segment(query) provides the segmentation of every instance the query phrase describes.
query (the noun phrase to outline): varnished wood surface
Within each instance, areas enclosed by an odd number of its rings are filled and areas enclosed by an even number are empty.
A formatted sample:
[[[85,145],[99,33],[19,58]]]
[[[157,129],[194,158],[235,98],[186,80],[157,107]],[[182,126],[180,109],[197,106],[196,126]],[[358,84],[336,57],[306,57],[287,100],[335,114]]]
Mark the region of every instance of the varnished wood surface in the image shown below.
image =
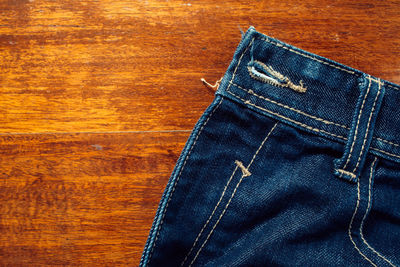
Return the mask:
[[[176,161],[196,121],[213,98],[213,92],[202,85],[199,79],[203,76],[212,83],[223,75],[240,40],[239,26],[245,31],[250,24],[260,31],[294,45],[351,66],[373,75],[400,84],[400,1],[281,1],[108,1],[102,0],[84,1],[0,0],[0,265],[20,266],[65,265],[96,266],[137,265],[161,195]]]

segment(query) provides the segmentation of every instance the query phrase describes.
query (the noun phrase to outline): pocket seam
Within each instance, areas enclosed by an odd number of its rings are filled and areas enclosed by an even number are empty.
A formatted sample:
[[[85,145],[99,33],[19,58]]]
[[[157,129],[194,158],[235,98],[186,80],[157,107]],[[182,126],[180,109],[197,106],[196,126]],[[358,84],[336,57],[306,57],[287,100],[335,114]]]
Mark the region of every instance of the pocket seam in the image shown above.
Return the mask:
[[[192,260],[189,265],[189,267],[194,263],[203,248],[206,244],[209,239],[228,208],[239,186],[243,180],[243,178],[250,176],[251,174],[249,171],[249,169],[257,155],[268,139],[271,134],[275,129],[277,126],[279,122],[275,122],[274,126],[270,129],[268,133],[256,151],[247,167],[243,166],[242,162],[241,162],[237,160],[235,162],[236,166],[232,174],[230,179],[234,176],[238,168],[240,167],[242,171],[242,173],[241,177],[235,187],[228,201],[223,210],[220,214],[217,221],[216,221],[205,239]],[[181,267],[185,263],[186,259],[182,262]],[[211,218],[213,214],[212,214],[209,219]],[[187,254],[189,255],[191,251]],[[195,245],[194,243],[193,248]]]
[[[252,103],[248,100],[244,99],[237,95],[227,90],[228,93],[239,99],[243,101],[243,103],[254,107],[264,111],[273,115],[281,118],[285,120],[286,121],[290,122],[308,130],[322,134],[324,136],[332,136],[340,139],[346,141],[347,139],[346,137],[330,133],[321,129],[315,128],[306,124],[297,121],[289,118],[278,113],[265,108],[264,108]]]
[[[369,211],[372,206],[371,200],[372,176],[376,166],[377,158],[376,156],[371,165],[369,174],[368,189],[368,203],[361,221],[359,227],[353,232],[352,228],[354,220],[358,213],[358,209],[360,205],[360,179],[358,179],[357,184],[357,202],[356,207],[353,213],[348,229],[348,235],[354,247],[361,256],[372,265],[376,267],[379,265],[376,264],[368,257],[361,250],[353,239],[352,234],[356,235],[360,235],[362,242],[361,244],[364,248],[378,256],[385,261],[391,266],[396,267],[392,262],[376,250],[371,246],[369,244],[364,237],[363,232],[363,226],[366,219],[368,215]]]
[[[369,249],[378,256],[384,260],[389,264],[394,267],[396,266],[388,259],[380,253],[373,248],[366,240],[364,237],[363,232],[363,226],[365,221],[372,206],[371,197],[372,192],[371,191],[371,182],[374,168],[376,164],[377,158],[375,157],[370,169],[369,179],[368,198],[368,203],[367,208],[364,215],[359,228],[361,239],[362,239],[364,244],[366,244]]]
[[[203,232],[212,218],[223,198],[228,187],[238,168],[238,165],[236,165],[236,166],[228,181],[225,186],[223,191],[218,201],[211,214],[203,226],[200,231],[197,235],[195,240],[191,248],[185,257],[181,264],[181,266],[183,266],[187,260],[193,250],[197,244],[198,241],[202,235]]]
[[[176,179],[170,192],[167,196],[168,198],[165,205],[160,214],[161,218],[160,222],[155,228],[151,234],[149,238],[154,237],[154,241],[149,241],[151,242],[144,253],[142,257],[142,261],[139,266],[146,266],[150,263],[155,246],[156,248],[156,243],[163,224],[163,222],[168,206],[184,168],[187,161],[203,129],[207,124],[210,119],[214,113],[220,106],[224,99],[225,98],[221,97],[220,101],[215,105],[210,113],[204,118],[200,128],[197,132],[195,136],[189,138],[187,142],[188,144],[192,140],[194,140],[189,149],[186,155],[183,163],[179,169],[179,172]],[[196,130],[196,126],[193,132],[193,134]],[[145,253],[149,254],[145,256]],[[156,217],[155,220],[159,218]],[[184,153],[186,152],[181,152]]]

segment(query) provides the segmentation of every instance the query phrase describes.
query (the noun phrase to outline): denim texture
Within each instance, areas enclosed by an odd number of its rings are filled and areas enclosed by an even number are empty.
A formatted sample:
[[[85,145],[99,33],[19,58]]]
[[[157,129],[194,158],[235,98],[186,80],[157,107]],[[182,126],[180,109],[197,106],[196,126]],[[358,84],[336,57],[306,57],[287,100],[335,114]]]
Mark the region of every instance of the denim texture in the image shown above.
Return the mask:
[[[225,74],[212,102],[198,121],[179,158],[162,198],[141,259],[142,266],[400,266],[400,87],[396,85],[266,36],[250,27],[243,37]]]

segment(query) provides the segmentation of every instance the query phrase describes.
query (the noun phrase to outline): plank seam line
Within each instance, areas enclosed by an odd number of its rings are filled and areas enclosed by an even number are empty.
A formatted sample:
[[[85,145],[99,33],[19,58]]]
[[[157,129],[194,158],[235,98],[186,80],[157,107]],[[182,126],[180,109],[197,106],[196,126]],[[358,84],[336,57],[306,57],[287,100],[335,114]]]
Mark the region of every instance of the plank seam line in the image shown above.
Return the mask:
[[[0,133],[0,137],[2,135],[37,135],[44,134],[42,135],[57,134],[106,134],[127,133],[138,133],[136,134],[145,133],[173,133],[186,132],[190,132],[193,130],[157,130],[159,131],[153,130],[144,130],[142,131],[97,131],[69,132],[26,132],[28,133],[20,132]]]

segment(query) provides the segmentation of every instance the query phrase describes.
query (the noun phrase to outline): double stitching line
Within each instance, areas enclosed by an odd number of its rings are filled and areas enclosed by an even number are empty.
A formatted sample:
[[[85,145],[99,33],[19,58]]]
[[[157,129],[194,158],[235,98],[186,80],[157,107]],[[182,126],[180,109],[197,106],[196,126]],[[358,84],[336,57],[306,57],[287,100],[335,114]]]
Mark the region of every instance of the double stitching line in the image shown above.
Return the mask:
[[[373,104],[372,110],[369,117],[366,131],[360,153],[358,158],[357,163],[352,172],[355,173],[355,172],[358,167],[362,156],[364,152],[364,148],[368,135],[371,119],[375,111],[375,108],[377,100],[381,91],[381,84],[379,80],[378,82],[378,91]]]
[[[355,179],[357,177],[354,173],[341,169],[336,169],[336,171],[340,172],[340,178],[344,173],[344,175],[348,175],[349,176],[353,179]]]
[[[234,189],[227,203],[219,217],[215,224],[213,226],[211,230],[204,241],[193,259],[189,265],[189,267],[192,266],[195,261],[206,244],[221,219],[224,215],[232,200],[239,186],[243,180],[244,177],[248,177],[245,172],[243,172],[241,177]],[[278,122],[277,121],[262,142],[253,156],[250,162],[246,168],[248,170],[252,164],[257,155],[267,140],[278,124]],[[233,176],[238,167],[236,167],[233,174],[232,174]]]
[[[255,96],[261,99],[263,99],[277,105],[282,106],[282,107],[293,111],[308,117],[312,118],[318,121],[320,121],[326,124],[330,124],[338,126],[343,128],[349,130],[350,128],[344,125],[340,124],[317,117],[286,105],[276,101],[260,95],[256,94],[252,89],[248,89],[241,86],[233,82],[229,82],[229,84],[237,87],[242,90]],[[389,144],[398,147],[400,146],[400,144],[395,143],[378,137],[374,137],[372,138]],[[388,153],[384,151],[384,153],[386,153],[391,156],[400,157],[400,156],[393,154]],[[243,99],[232,93],[228,89],[228,92],[235,96],[236,96],[244,101],[247,101]],[[383,152],[382,151],[371,147],[371,149],[374,149],[378,151]]]
[[[384,260],[389,264],[394,267],[396,267],[392,262],[378,252],[372,247],[369,244],[365,239],[363,233],[363,226],[366,218],[369,212],[371,205],[371,194],[372,196],[371,189],[372,179],[373,169],[375,164],[377,160],[376,156],[370,168],[369,186],[368,191],[368,203],[367,208],[364,215],[360,225],[360,232],[361,238],[363,241],[371,251]]]
[[[227,88],[227,91],[229,91],[229,89],[235,77],[237,70],[244,55],[252,44],[253,44],[255,37],[253,37],[251,41],[250,43],[249,41],[249,43],[245,49],[242,53],[234,70],[234,72]]]
[[[251,41],[246,48],[242,53],[234,70],[234,72],[227,88],[226,91],[230,94],[241,100],[246,104],[251,105],[261,110],[263,110],[269,113],[282,118],[286,120],[296,124],[304,128],[329,135],[345,140],[348,140],[344,136],[336,135],[323,130],[318,129],[299,122],[286,117],[280,114],[261,107],[254,104],[250,103],[250,101],[244,99],[237,95],[233,93],[229,90],[232,84],[236,74],[237,70],[244,55],[247,51],[251,45],[253,45],[255,38],[254,36]],[[292,50],[296,53],[297,51]],[[256,38],[262,40],[264,39]]]
[[[329,63],[304,54],[292,49],[263,38],[259,38],[253,37],[251,41],[241,55],[239,59],[238,63],[235,68],[234,73],[231,79],[227,88],[227,92],[239,99],[240,99],[246,104],[248,104],[265,111],[287,120],[300,126],[307,129],[317,132],[322,132],[322,133],[336,137],[346,141],[347,139],[346,137],[338,135],[328,132],[321,130],[288,118],[278,113],[273,112],[269,110],[253,104],[230,91],[230,86],[233,85],[248,92],[248,93],[253,92],[256,97],[269,101],[271,100],[271,102],[301,114],[322,122],[329,124],[335,125],[343,128],[349,130],[350,128],[346,126],[320,118],[314,116],[306,113],[300,110],[297,110],[275,101],[265,98],[254,93],[251,89],[247,89],[240,86],[233,82],[238,68],[243,57],[251,45],[253,45],[255,39],[265,41],[270,43],[273,45],[278,46],[305,57],[330,66],[349,73],[354,74],[354,72],[346,70],[336,66]],[[373,147],[370,148],[372,149],[385,154],[389,156],[393,156],[399,158],[400,156],[395,154],[390,153]],[[374,137],[372,138],[395,146],[398,147],[400,145],[378,137]],[[385,84],[388,86],[398,90],[400,90],[388,84]],[[370,75],[369,78],[375,80]]]
[[[356,207],[353,213],[349,226],[348,231],[348,235],[354,247],[360,255],[372,265],[376,267],[378,266],[370,260],[366,255],[362,253],[360,249],[358,248],[355,242],[352,237],[351,232],[353,222],[356,215],[358,211],[360,200],[360,180],[362,179],[358,179],[357,184],[357,200]],[[373,163],[371,166],[371,172],[372,174],[372,169],[374,165]],[[376,158],[375,159],[376,161]]]
[[[346,141],[347,139],[346,137],[334,134],[317,128],[315,128],[303,123],[301,123],[297,121],[284,116],[276,112],[271,111],[271,110],[258,106],[252,103],[248,100],[244,99],[237,95],[227,90],[228,93],[243,101],[246,104],[252,106],[276,116],[282,118],[287,121],[291,122],[300,126],[303,128],[314,131],[315,132],[321,133],[335,137]]]
[[[326,124],[330,124],[338,126],[348,130],[350,129],[347,126],[333,122],[314,116],[297,109],[291,107],[284,104],[280,103],[276,101],[263,96],[256,94],[253,90],[244,88],[237,84],[232,82],[229,82],[233,85],[244,91],[253,95],[259,98],[267,101],[293,111],[303,115],[322,122]]]
[[[148,262],[150,262],[153,251],[160,232],[163,222],[168,206],[176,187],[186,163],[190,155],[192,150],[196,143],[200,134],[205,126],[208,122],[214,113],[219,107],[223,101],[222,97],[220,101],[217,105],[212,111],[205,122],[204,123],[199,130],[191,147],[189,151],[181,168],[172,190],[170,194],[163,213],[160,224],[157,230],[156,236],[154,241],[148,258]]]
[[[238,167],[238,165],[237,165],[228,182],[220,199],[217,204],[208,220],[207,220],[205,224],[196,238],[192,247],[186,256],[181,264],[181,266],[185,263],[188,257],[192,251],[198,241],[198,240],[205,228],[209,222],[221,200],[225,191]],[[227,91],[229,91],[229,87],[231,86],[231,82],[234,80],[237,70],[244,55],[252,44],[253,44],[255,37],[254,39],[254,36],[245,49],[242,53],[235,68],[231,79],[228,86]],[[195,259],[194,259],[191,264],[193,263]],[[196,254],[196,258],[197,256],[199,254]]]
[[[380,152],[389,156],[391,156],[395,157],[400,158],[400,156],[395,154],[390,153],[383,150],[372,147],[371,148],[371,149],[376,151]]]
[[[221,196],[219,200],[212,213],[199,233],[194,242],[190,250],[186,256],[181,264],[181,266],[185,263],[188,257],[194,248],[200,237],[202,233],[206,227],[209,222],[211,218],[215,212],[228,186],[238,167],[238,165],[237,165],[228,182],[226,185],[222,195]],[[227,90],[229,90],[231,83],[234,80],[237,70],[244,55],[252,44],[253,44],[255,38],[253,37],[251,41],[242,53],[234,70],[234,72],[228,86]]]
[[[282,118],[298,125],[310,130],[327,134],[341,139],[346,140],[346,138],[342,136],[337,135],[318,129],[296,121],[288,118],[278,113],[273,112],[267,109],[261,107],[254,104],[250,103],[250,101],[244,99],[237,95],[233,93],[229,90],[232,84],[236,74],[237,70],[244,55],[252,44],[253,44],[255,37],[253,37],[251,41],[241,55],[239,59],[238,63],[235,68],[234,72],[227,88],[226,91],[237,98],[241,100],[246,104],[252,105],[253,106],[261,110],[263,110],[269,113]]]
[[[400,144],[397,144],[381,138],[377,137],[373,137],[373,138],[378,140],[389,144],[394,146],[399,147],[400,145]]]
[[[360,110],[360,112],[357,119],[356,127],[352,144],[345,164],[343,168],[341,169],[346,169],[348,162],[349,164],[350,159],[352,156],[352,154],[354,147],[355,142],[357,138],[359,124],[361,116],[363,112],[363,110],[365,103],[367,97],[369,93],[371,84],[371,80],[369,80],[368,88],[363,100]],[[341,174],[343,174],[342,172]]]
[[[363,226],[372,204],[371,203],[371,198],[372,180],[373,170],[376,165],[377,157],[375,157],[375,158],[371,165],[370,170],[369,177],[368,198],[368,202],[367,207],[360,224],[359,231],[362,240],[365,245],[375,254],[384,260],[390,265],[394,267],[396,267],[393,263],[381,254],[378,252],[372,247],[371,247],[365,239],[363,233]],[[372,265],[376,267],[378,266],[370,259],[364,254],[361,251],[356,244],[351,235],[351,230],[354,219],[358,211],[360,199],[360,179],[358,179],[357,186],[357,204],[349,225],[348,232],[349,237],[353,245],[359,254]]]
[[[356,73],[353,71],[351,71],[340,67],[327,62],[316,58],[312,56],[302,53],[291,48],[283,45],[279,43],[271,41],[271,40],[264,38],[257,38],[257,39],[265,41],[274,45],[290,51],[297,54],[302,56],[313,60],[329,66],[340,70],[354,75]]]
[[[198,234],[190,250],[189,251],[181,264],[182,267],[186,261],[196,245],[200,237],[210,221],[224,196],[227,189],[232,179],[238,168],[238,166],[237,164],[225,187],[218,201],[211,214],[202,228]]]
[[[338,66],[333,64],[317,58],[313,56],[306,54],[291,48],[284,45],[270,40],[266,38],[258,38],[256,39],[261,40],[269,43],[273,45],[287,50],[309,59],[310,59],[337,69],[341,71],[343,71],[353,75],[354,76],[358,76],[355,72]],[[386,86],[394,89],[395,90],[400,90],[400,88],[399,87],[388,84],[382,83]]]
[[[390,87],[396,90],[400,90],[400,88],[393,86],[389,84],[386,84],[386,86]]]
[[[334,134],[317,128],[314,128],[306,124],[298,122],[298,121],[291,119],[280,114],[267,109],[251,103],[250,102],[249,100],[244,99],[237,95],[233,93],[228,89],[227,88],[227,92],[232,95],[236,98],[240,99],[244,103],[250,105],[274,115],[282,118],[288,121],[298,125],[303,128],[311,130],[315,132],[322,133],[336,137],[345,141],[347,140],[347,138],[343,136],[337,135]],[[374,147],[369,148],[392,157],[400,158],[400,156]],[[391,145],[400,146],[400,145],[386,140],[381,138],[373,137],[375,139],[391,144]],[[235,85],[234,83],[230,83],[230,85]]]

